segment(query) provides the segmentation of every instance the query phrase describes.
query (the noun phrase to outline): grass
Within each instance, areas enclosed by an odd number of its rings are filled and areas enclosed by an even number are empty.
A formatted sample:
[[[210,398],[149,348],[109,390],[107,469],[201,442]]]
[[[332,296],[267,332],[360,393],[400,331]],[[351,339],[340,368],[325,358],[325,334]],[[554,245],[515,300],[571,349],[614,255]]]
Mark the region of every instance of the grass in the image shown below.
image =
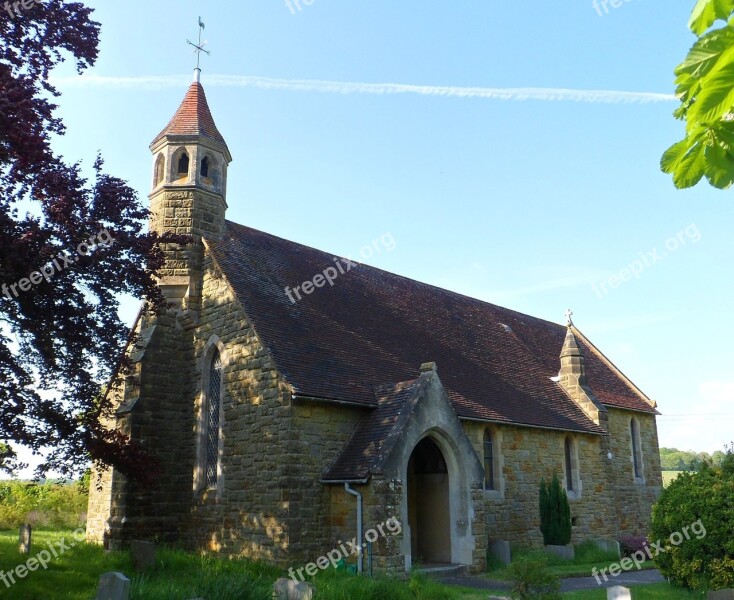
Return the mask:
[[[212,556],[162,548],[158,549],[156,567],[143,574],[135,575],[127,552],[104,552],[99,546],[77,543],[47,564],[49,568],[33,571],[8,589],[0,580],[0,598],[10,600],[88,600],[95,595],[99,576],[106,571],[121,571],[131,578],[131,600],[183,600],[200,597],[209,600],[271,600],[273,583],[279,577],[285,576],[283,571],[270,565],[244,560],[219,559]],[[368,579],[325,570],[315,578],[316,600],[485,600],[493,591],[444,586],[419,574],[413,574],[407,582],[384,578]],[[73,539],[68,531],[34,530],[31,556],[22,556],[17,552],[18,531],[0,531],[0,570],[7,573],[45,549],[49,543],[58,543],[63,539],[69,546]],[[666,584],[636,587],[635,598],[643,600],[664,599],[676,600],[703,597],[676,590]],[[605,591],[599,590],[564,594],[563,598],[578,600],[606,598]],[[577,549],[577,561],[600,560],[597,548],[583,545]],[[553,557],[554,569],[576,567],[590,570],[587,564],[556,564],[561,560]]]
[[[663,486],[666,487],[676,478],[680,475],[682,471],[662,471]]]
[[[690,592],[672,587],[666,583],[656,584],[637,586],[631,586],[632,596],[635,600],[684,600],[701,599],[705,598],[705,593],[701,592]],[[564,600],[605,600],[607,597],[606,589],[600,589],[578,592],[571,592],[562,594]]]
[[[606,552],[592,542],[585,542],[575,547],[575,557],[571,562],[541,550],[518,549],[513,551],[513,561],[522,558],[536,559],[545,557],[548,561],[549,571],[562,578],[575,577],[591,577],[593,568],[600,569],[620,561],[615,552]],[[506,581],[510,579],[508,569],[502,564],[490,559],[487,578],[495,580]],[[642,564],[642,569],[650,569],[655,567],[651,560]]]

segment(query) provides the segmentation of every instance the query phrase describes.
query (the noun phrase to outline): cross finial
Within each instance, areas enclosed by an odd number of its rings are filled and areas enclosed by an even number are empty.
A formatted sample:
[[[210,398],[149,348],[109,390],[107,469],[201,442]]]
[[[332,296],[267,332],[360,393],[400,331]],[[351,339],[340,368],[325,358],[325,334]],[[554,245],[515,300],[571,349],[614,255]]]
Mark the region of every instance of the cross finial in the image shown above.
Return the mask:
[[[200,67],[200,61],[201,51],[209,55],[212,53],[204,48],[208,42],[204,41],[202,44],[202,34],[205,28],[205,25],[200,16],[198,22],[199,26],[199,33],[198,44],[187,39],[187,43],[194,48],[194,53],[197,54],[197,62],[195,70],[195,81],[199,82],[201,70]]]
[[[568,328],[569,327],[573,325],[572,317],[573,315],[573,311],[569,308],[566,312],[565,314],[567,323]]]

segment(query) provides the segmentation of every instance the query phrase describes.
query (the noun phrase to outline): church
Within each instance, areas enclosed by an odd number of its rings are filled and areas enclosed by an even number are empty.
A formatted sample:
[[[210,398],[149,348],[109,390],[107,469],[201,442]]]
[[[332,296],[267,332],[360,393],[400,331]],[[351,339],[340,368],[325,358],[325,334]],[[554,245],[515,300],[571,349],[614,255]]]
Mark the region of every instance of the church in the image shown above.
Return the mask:
[[[655,404],[574,325],[570,311],[564,324],[556,324],[361,264],[227,220],[227,176],[232,157],[210,111],[198,71],[177,112],[152,143],[151,230],[191,235],[191,245],[163,247],[166,263],[157,280],[170,308],[152,317],[142,312],[133,327],[138,341],[127,349],[135,369],[113,392],[116,411],[113,426],[130,436],[158,462],[161,474],[146,486],[113,470],[99,470],[99,484],[90,490],[87,539],[116,549],[134,540],[149,540],[287,565],[301,565],[389,520],[400,522],[399,534],[381,536],[367,547],[371,567],[397,573],[417,564],[462,565],[471,570],[484,569],[488,549],[498,543],[519,547],[541,547],[538,495],[540,482],[556,474],[568,492],[572,519],[572,543],[646,534],[653,504],[662,488]],[[325,286],[328,268],[340,273]],[[298,297],[287,292],[302,284]]]

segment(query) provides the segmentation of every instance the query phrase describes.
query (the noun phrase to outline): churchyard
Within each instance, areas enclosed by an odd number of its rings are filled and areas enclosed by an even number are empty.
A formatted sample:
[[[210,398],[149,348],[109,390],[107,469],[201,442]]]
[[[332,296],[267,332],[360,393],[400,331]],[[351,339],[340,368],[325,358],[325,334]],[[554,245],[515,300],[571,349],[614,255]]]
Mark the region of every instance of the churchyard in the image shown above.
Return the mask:
[[[271,600],[274,583],[280,578],[287,577],[286,571],[269,565],[241,560],[220,559],[205,555],[157,547],[154,567],[137,572],[133,560],[128,551],[106,552],[98,546],[79,542],[65,549],[74,538],[74,531],[41,529],[33,531],[30,552],[26,556],[18,551],[19,534],[17,530],[0,530],[0,571],[5,574],[17,571],[18,565],[28,565],[30,560],[51,546],[57,549],[58,556],[51,559],[43,569],[40,564],[22,573],[23,577],[9,585],[0,581],[0,597],[9,600],[90,600],[95,597],[101,574],[120,571],[130,579],[129,600],[169,600],[176,599],[237,600],[242,599]],[[372,579],[331,570],[320,573],[314,580],[316,591],[315,599],[398,600],[424,599],[437,600],[484,600],[494,595],[501,597],[508,591],[487,589],[481,590],[442,585],[420,575],[414,575],[406,581],[377,578]],[[643,600],[701,598],[705,596],[675,589],[666,583],[632,587],[633,598]],[[551,570],[561,577],[589,575],[593,566],[605,564],[605,557],[590,557],[582,552],[570,565],[555,561]],[[564,599],[586,600],[607,598],[607,590],[599,589],[561,594]],[[507,578],[501,566],[494,565],[486,577],[492,580]]]

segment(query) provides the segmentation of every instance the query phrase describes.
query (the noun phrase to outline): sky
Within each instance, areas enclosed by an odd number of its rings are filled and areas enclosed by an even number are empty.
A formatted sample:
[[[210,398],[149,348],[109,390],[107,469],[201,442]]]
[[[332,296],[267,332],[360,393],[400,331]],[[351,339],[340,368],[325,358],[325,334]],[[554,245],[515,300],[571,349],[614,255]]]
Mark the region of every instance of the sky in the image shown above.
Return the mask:
[[[198,39],[197,17],[203,18],[210,56],[202,56],[202,79],[215,120],[234,157],[228,176],[228,219],[338,255],[360,257],[362,247],[390,233],[396,245],[363,261],[377,267],[556,322],[571,308],[576,326],[658,405],[660,446],[713,452],[733,440],[734,393],[731,265],[734,261],[731,233],[734,195],[704,186],[679,192],[659,169],[660,154],[683,136],[683,124],[674,119],[673,71],[694,40],[686,25],[694,1],[625,0],[617,8],[590,0],[537,1],[457,0],[450,2],[366,0],[291,0],[233,1],[168,0],[89,1],[102,25],[99,61],[80,78],[69,65],[58,69],[59,111],[69,130],[53,144],[69,161],[82,160],[88,169],[100,149],[109,172],[128,181],[147,203],[153,163],[148,145],[176,110],[190,82],[196,59],[186,41]],[[121,314],[131,322],[138,305],[126,300]]]

